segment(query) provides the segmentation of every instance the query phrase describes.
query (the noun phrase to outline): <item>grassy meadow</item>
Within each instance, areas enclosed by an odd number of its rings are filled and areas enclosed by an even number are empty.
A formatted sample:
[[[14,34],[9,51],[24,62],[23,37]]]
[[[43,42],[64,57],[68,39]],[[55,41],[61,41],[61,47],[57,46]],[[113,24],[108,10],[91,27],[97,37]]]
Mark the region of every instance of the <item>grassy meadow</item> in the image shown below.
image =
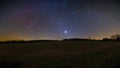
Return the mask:
[[[0,46],[0,68],[120,68],[120,42],[112,41],[61,41],[63,42],[57,41],[59,42],[46,42],[22,43],[1,43]]]

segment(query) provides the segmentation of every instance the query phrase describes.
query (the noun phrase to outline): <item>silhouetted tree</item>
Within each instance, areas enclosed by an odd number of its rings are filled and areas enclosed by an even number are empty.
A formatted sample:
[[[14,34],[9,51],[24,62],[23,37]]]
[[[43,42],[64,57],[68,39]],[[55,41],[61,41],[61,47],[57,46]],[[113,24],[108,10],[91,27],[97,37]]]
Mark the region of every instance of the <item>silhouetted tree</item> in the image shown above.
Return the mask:
[[[120,40],[120,34],[115,34],[117,35],[113,35],[112,34],[111,39],[116,40]]]

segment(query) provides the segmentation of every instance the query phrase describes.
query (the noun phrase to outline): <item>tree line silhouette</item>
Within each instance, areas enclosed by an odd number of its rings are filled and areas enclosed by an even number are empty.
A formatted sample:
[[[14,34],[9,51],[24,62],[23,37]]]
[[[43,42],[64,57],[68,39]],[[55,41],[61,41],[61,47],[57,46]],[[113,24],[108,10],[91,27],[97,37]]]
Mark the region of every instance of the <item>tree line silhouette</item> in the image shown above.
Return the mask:
[[[89,39],[81,38],[72,38],[60,40],[31,40],[27,41],[23,40],[15,40],[5,41],[1,41],[0,43],[30,43],[43,42],[53,42],[66,41],[120,41],[120,34],[115,34],[117,35],[113,35],[109,38],[103,38],[102,40],[98,40],[87,38]]]
[[[104,41],[110,41],[108,40],[115,41],[120,41],[120,34],[115,34],[117,35],[112,35],[111,38],[103,38]]]

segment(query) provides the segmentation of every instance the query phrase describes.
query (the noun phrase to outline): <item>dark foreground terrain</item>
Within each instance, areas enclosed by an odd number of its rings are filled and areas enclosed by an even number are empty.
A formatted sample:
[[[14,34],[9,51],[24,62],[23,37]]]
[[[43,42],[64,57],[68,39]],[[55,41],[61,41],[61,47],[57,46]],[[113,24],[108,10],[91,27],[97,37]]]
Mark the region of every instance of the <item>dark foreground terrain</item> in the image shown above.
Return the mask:
[[[4,43],[0,44],[0,68],[120,68],[120,43],[115,41],[65,41],[63,42],[46,42],[22,43]]]

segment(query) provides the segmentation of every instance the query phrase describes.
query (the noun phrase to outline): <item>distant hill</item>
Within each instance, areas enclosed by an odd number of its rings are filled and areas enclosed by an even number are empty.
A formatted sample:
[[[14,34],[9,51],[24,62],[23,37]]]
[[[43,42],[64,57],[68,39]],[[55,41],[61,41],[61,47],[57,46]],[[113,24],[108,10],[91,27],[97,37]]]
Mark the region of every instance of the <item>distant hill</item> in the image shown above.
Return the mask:
[[[81,38],[72,38],[70,39],[64,39],[61,41],[93,41],[91,39],[87,39]]]

